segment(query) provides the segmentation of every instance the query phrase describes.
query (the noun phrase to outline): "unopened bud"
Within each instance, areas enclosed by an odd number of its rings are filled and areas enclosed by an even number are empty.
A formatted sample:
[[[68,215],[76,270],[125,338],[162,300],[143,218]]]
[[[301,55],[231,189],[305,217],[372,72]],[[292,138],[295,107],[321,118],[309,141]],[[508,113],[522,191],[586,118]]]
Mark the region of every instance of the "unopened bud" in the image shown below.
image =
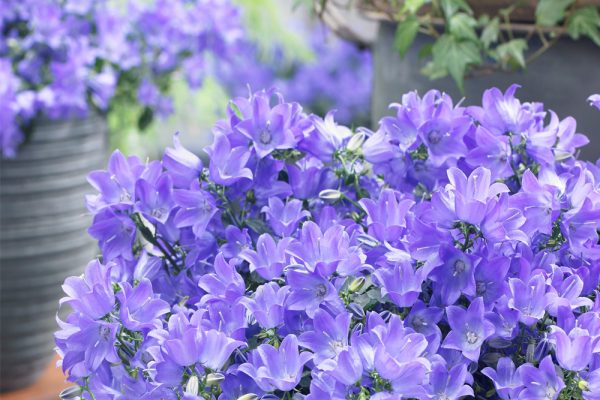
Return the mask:
[[[338,200],[342,197],[342,193],[338,190],[332,189],[324,189],[326,190],[322,190],[319,194],[319,197],[324,200]]]
[[[189,378],[185,388],[185,392],[188,394],[198,395],[199,391],[199,380],[197,376],[194,375]]]
[[[207,375],[206,380],[206,384],[209,386],[217,385],[225,379],[225,376],[221,373],[211,373]]]
[[[360,291],[363,287],[365,283],[365,279],[364,277],[360,277],[353,280],[348,287],[348,290],[352,293],[354,293]]]
[[[351,303],[348,307],[348,308],[351,312],[354,317],[359,320],[363,320],[365,317],[364,309],[358,304],[356,303]]]
[[[237,398],[239,399],[236,400],[258,400],[259,398],[259,396],[253,393],[247,393],[249,394],[245,394]]]
[[[577,382],[577,384],[579,389],[583,391],[590,391],[588,382],[582,379]]]
[[[61,391],[58,397],[62,400],[79,400],[82,393],[82,391],[81,387],[77,386],[72,386]]]
[[[366,137],[365,133],[361,131],[362,132],[358,132],[352,136],[348,142],[347,147],[348,150],[354,152],[360,149],[365,141]]]

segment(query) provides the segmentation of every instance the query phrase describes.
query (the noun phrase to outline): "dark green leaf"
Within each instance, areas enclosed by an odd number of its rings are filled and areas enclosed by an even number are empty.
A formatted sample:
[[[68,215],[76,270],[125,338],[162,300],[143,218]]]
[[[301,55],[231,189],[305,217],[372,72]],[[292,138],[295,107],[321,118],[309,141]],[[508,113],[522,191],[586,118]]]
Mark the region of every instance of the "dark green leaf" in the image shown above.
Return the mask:
[[[418,57],[420,58],[424,58],[430,56],[432,52],[433,44],[431,43],[430,43],[423,45],[419,50]]]
[[[593,5],[588,7],[582,8],[575,11],[570,15],[567,21],[567,29],[569,34],[572,38],[577,40],[582,36],[587,36],[599,46],[600,46],[600,16],[597,9]]]
[[[576,0],[539,0],[536,9],[536,21],[539,25],[546,26],[554,26],[564,18],[566,9]]]
[[[514,39],[502,44],[498,46],[496,49],[497,58],[501,63],[504,67],[516,67],[525,68],[526,64],[525,60],[524,53],[527,49],[527,43],[525,39]]]
[[[467,14],[461,12],[454,15],[450,18],[449,25],[449,30],[452,35],[459,39],[464,39],[476,41],[479,39],[475,30],[477,25],[477,21],[471,16]]]
[[[144,107],[144,108],[141,114],[138,119],[138,123],[137,124],[140,131],[144,131],[151,123],[154,117],[154,113],[152,109],[149,107]]]
[[[481,56],[477,46],[473,41],[459,40],[453,36],[445,34],[440,37],[433,47],[432,52],[434,64],[438,66],[444,66],[447,71],[455,81],[461,92],[464,90],[464,76],[468,67],[472,65],[476,65],[481,63]]]
[[[419,27],[419,22],[416,16],[412,15],[408,17],[398,25],[395,36],[394,45],[402,57],[404,57],[414,40],[417,34]]]
[[[498,40],[500,22],[498,16],[489,21],[486,25],[482,32],[481,37],[481,41],[485,48],[489,48],[491,44],[497,42]]]

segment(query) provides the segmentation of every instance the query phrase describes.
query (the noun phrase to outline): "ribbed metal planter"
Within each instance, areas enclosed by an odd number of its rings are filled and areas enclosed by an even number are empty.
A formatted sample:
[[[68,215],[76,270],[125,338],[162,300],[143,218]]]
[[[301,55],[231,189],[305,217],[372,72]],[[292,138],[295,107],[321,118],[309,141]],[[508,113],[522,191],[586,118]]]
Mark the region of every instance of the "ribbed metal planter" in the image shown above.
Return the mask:
[[[561,119],[571,115],[577,120],[578,132],[587,134],[591,143],[582,150],[582,157],[593,162],[600,156],[600,137],[596,135],[600,121],[600,113],[586,102],[587,96],[600,91],[600,48],[587,39],[573,41],[567,38],[562,38],[550,49],[528,65],[527,70],[512,73],[502,72],[482,75],[466,79],[463,105],[481,104],[481,97],[485,89],[495,86],[503,90],[513,83],[523,86],[517,92],[517,96],[524,101],[542,101],[546,108],[555,111]],[[396,28],[394,23],[381,21],[377,39],[373,47],[374,57],[374,84],[372,106],[372,120],[375,125],[383,115],[394,113],[387,108],[390,103],[400,101],[402,94],[412,90],[417,90],[421,93],[433,88],[449,93],[456,101],[463,97],[450,77],[431,81],[420,72],[426,61],[420,58],[418,53],[422,46],[432,42],[429,37],[419,35],[403,60],[393,46]],[[536,51],[536,44],[532,41],[529,52]]]
[[[85,232],[91,221],[84,204],[84,195],[91,191],[85,177],[89,172],[102,166],[106,158],[107,129],[105,119],[97,114],[86,118],[61,121],[40,120],[28,141],[19,150],[17,158],[9,160],[0,160],[0,392],[21,388],[35,380],[53,356],[53,333],[57,328],[55,317],[62,283],[67,276],[81,273],[87,263],[97,252],[95,243]]]

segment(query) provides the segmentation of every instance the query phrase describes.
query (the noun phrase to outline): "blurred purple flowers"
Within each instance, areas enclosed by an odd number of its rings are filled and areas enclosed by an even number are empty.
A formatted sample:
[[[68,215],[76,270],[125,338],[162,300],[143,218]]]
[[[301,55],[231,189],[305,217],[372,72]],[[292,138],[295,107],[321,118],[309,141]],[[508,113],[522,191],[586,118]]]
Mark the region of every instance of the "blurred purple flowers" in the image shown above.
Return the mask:
[[[56,335],[57,348],[70,380],[79,384],[84,399],[160,398],[236,400],[277,399],[336,400],[457,399],[471,397],[497,399],[597,399],[600,386],[600,242],[600,168],[576,159],[575,152],[585,141],[576,132],[575,121],[547,115],[540,104],[520,103],[512,86],[505,94],[495,88],[485,93],[482,107],[462,108],[441,92],[409,93],[395,107],[397,116],[384,118],[375,132],[360,128],[353,131],[337,124],[330,113],[325,119],[304,113],[298,103],[288,103],[271,90],[232,100],[226,120],[217,123],[207,165],[180,145],[177,135],[161,161],[146,162],[114,152],[107,171],[93,171],[88,178],[98,193],[87,198],[94,221],[89,231],[99,242],[102,258],[91,262],[82,277],[69,277],[63,286],[66,296],[60,303],[72,308]]]
[[[0,15],[0,121],[3,128],[0,132],[0,150],[3,156],[14,157],[18,146],[24,139],[21,128],[39,114],[54,119],[80,117],[96,109],[106,112],[113,102],[125,102],[129,107],[137,102],[144,110],[140,116],[140,127],[144,127],[154,114],[164,116],[172,113],[172,102],[166,93],[170,77],[174,71],[181,70],[190,86],[199,87],[210,67],[210,59],[224,61],[233,53],[242,36],[239,8],[227,0],[166,1],[116,0],[94,1],[70,0],[8,0],[3,3]]]

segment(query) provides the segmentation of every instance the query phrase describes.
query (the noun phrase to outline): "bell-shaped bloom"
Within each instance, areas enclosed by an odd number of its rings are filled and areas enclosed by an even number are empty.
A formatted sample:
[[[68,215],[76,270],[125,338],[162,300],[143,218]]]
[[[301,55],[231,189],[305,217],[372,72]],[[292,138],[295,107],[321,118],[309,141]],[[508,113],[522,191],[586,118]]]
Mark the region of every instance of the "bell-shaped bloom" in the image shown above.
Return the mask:
[[[305,364],[312,358],[312,354],[308,352],[299,352],[298,345],[298,338],[294,335],[288,335],[282,342],[278,349],[268,344],[263,344],[251,352],[247,362],[239,366],[238,370],[253,378],[254,380],[261,389],[268,392],[276,390],[286,391],[290,391],[297,386],[302,376],[302,372]]]
[[[256,243],[256,250],[246,249],[240,252],[239,257],[249,263],[250,271],[258,273],[261,277],[267,280],[271,280],[280,277],[286,264],[286,250],[292,238],[284,238],[276,243],[272,236],[267,233],[260,235]]]
[[[455,160],[467,153],[467,148],[464,142],[463,138],[471,126],[470,118],[466,116],[454,117],[449,104],[441,102],[438,106],[436,116],[423,123],[419,128],[419,137],[426,146],[428,154],[428,160],[436,167],[440,166],[450,160]]]
[[[290,236],[297,228],[300,221],[310,215],[310,212],[302,208],[302,201],[295,199],[291,199],[285,204],[277,197],[271,197],[268,201],[268,206],[264,206],[262,210],[266,215],[269,224],[275,233],[280,236]]]
[[[439,252],[442,265],[436,268],[431,274],[431,279],[436,282],[434,290],[439,293],[443,302],[448,305],[454,304],[459,297],[463,293],[473,296],[476,290],[474,275],[474,265],[475,261],[474,256],[464,253],[455,247],[443,246]]]
[[[367,198],[361,199],[359,202],[367,214],[368,233],[380,241],[394,242],[400,239],[406,229],[406,217],[409,210],[414,204],[414,200],[408,198],[404,198],[400,193],[391,189],[384,189],[381,193],[377,201]]]
[[[439,225],[449,228],[453,226],[456,221],[463,221],[478,226],[483,222],[488,212],[488,201],[497,197],[498,194],[510,191],[503,183],[491,183],[491,173],[489,169],[482,167],[476,168],[468,177],[460,169],[453,167],[447,171],[448,178],[450,182],[442,191],[434,193],[432,200],[434,214],[432,216]]]
[[[548,301],[548,305],[547,309],[550,314],[557,317],[559,307],[568,307],[574,310],[581,307],[592,307],[593,301],[586,297],[581,296],[584,285],[583,280],[578,275],[574,274],[558,281],[551,286],[547,295]],[[556,275],[559,275],[558,270]]]
[[[494,333],[495,329],[493,324],[486,319],[484,315],[485,309],[482,297],[478,297],[472,301],[467,310],[457,306],[450,306],[446,308],[447,317],[451,330],[444,340],[442,347],[458,350],[462,352],[463,356],[472,361],[477,362],[479,358],[481,347],[486,339]]]
[[[170,147],[166,148],[163,156],[162,163],[168,174],[171,177],[174,187],[178,189],[188,189],[193,181],[198,179],[201,174],[203,166],[202,161],[193,153],[183,147],[180,141],[179,134],[175,134],[173,138],[174,148]]]
[[[543,399],[556,400],[565,386],[564,382],[558,375],[554,364],[552,360],[551,356],[546,356],[540,363],[538,368],[528,363],[520,366],[517,371],[525,388],[519,395],[519,399]]]
[[[322,309],[317,310],[313,319],[313,330],[304,333],[299,337],[300,345],[309,349],[314,353],[314,361],[317,365],[327,359],[333,358],[348,346],[348,340],[351,317],[350,313],[344,312],[338,315],[334,318],[329,312]]]
[[[591,106],[593,106],[599,109],[600,111],[600,94],[594,94],[590,96],[587,99]]]
[[[555,352],[559,365],[569,371],[580,371],[586,368],[592,359],[592,340],[588,331],[577,327],[573,328],[568,334],[559,327],[553,326],[551,337],[555,343]]]
[[[490,170],[493,180],[507,178],[513,175],[513,171],[511,166],[512,151],[508,136],[498,136],[491,133],[484,127],[480,125],[477,128],[475,135],[476,146],[466,155],[465,159],[468,164],[475,168],[479,166],[482,166]]]
[[[88,182],[100,193],[95,197],[88,197],[88,207],[92,209],[98,209],[104,206],[114,204],[132,204],[134,199],[135,183],[140,176],[144,167],[140,160],[134,156],[126,158],[119,150],[115,150],[109,159],[107,171],[93,171],[88,176]]]
[[[102,264],[98,260],[93,260],[88,264],[82,277],[67,277],[62,287],[67,296],[60,300],[60,304],[67,304],[76,311],[92,319],[99,319],[112,311],[115,305],[115,298],[111,278],[111,268],[107,265]]]
[[[168,303],[154,296],[152,289],[152,285],[148,279],[142,279],[137,286],[133,287],[127,282],[121,284],[121,290],[117,295],[120,304],[119,313],[121,321],[126,328],[135,331],[139,331],[146,328],[161,327],[162,323],[157,319],[161,316],[169,312],[171,309]]]
[[[176,204],[181,207],[175,216],[174,220],[176,227],[180,228],[187,227],[191,227],[195,235],[199,238],[205,232],[207,227],[211,220],[218,210],[214,199],[211,194],[201,189],[198,182],[196,180],[191,186],[190,190],[181,189],[173,191],[173,197]]]
[[[529,104],[523,104],[515,97],[515,93],[520,85],[513,84],[503,93],[497,88],[492,88],[485,91],[482,98],[482,107],[470,107],[469,112],[478,121],[496,135],[503,135],[509,132],[518,135],[528,129],[534,122],[534,115]]]
[[[474,279],[475,277],[476,295],[482,297],[486,305],[491,304],[507,292],[508,286],[506,283],[506,277],[510,264],[510,260],[506,257],[497,257],[490,260],[485,260],[479,263],[475,268]]]
[[[288,284],[291,288],[291,292],[287,300],[287,308],[291,310],[301,311],[305,311],[310,318],[313,318],[322,303],[326,303],[332,306],[339,305],[341,302],[336,289],[329,280],[325,278],[318,273],[298,270],[290,270],[286,275]]]
[[[252,114],[251,118],[244,120],[236,125],[235,129],[253,142],[256,153],[259,158],[264,158],[275,150],[292,148],[297,142],[296,138],[292,129],[292,125],[295,121],[296,115],[299,111],[299,106],[294,104],[284,103],[280,100],[280,103],[271,108],[270,104],[271,94],[264,91],[253,94],[251,98]]]
[[[544,316],[545,311],[548,301],[548,297],[546,294],[546,283],[542,274],[536,274],[530,278],[528,282],[524,282],[518,278],[509,278],[510,298],[508,303],[509,307],[520,311],[519,320],[526,325],[533,325]]]
[[[520,375],[516,373],[515,365],[510,357],[503,357],[498,360],[496,369],[495,370],[489,367],[483,368],[482,373],[486,376],[491,379],[498,394],[503,399],[511,399],[516,398],[517,394],[522,388],[522,383]]]
[[[244,295],[246,289],[244,280],[241,275],[237,272],[234,263],[226,261],[222,253],[219,253],[215,258],[214,265],[214,273],[205,274],[199,278],[198,286],[208,294],[202,298],[203,303],[214,299],[219,299],[231,302],[235,301]]]
[[[98,240],[105,261],[110,261],[120,257],[130,261],[134,258],[132,249],[136,236],[137,229],[135,224],[127,214],[117,209],[109,208],[104,208],[95,215],[92,224],[87,232],[94,238]]]
[[[270,282],[258,287],[253,298],[245,297],[240,299],[240,302],[245,305],[252,314],[256,320],[263,329],[275,328],[281,326],[284,322],[284,315],[286,299],[289,293],[289,286],[285,286],[281,287],[274,282]]]
[[[298,239],[293,241],[288,247],[287,252],[298,260],[302,261],[309,271],[319,271],[325,274],[330,274],[335,271],[339,263],[351,256],[361,256],[350,251],[349,247],[350,243],[349,237],[342,225],[335,225],[322,232],[320,227],[315,223],[311,221],[307,221],[303,225]]]
[[[344,385],[349,386],[353,385],[360,380],[363,374],[364,370],[360,355],[357,349],[353,347],[348,347],[340,351],[340,352],[335,359],[328,359],[319,364],[319,368],[325,371],[337,381]]]
[[[119,326],[116,322],[96,321],[82,314],[74,314],[65,322],[58,320],[61,330],[55,333],[55,339],[58,349],[64,356],[62,363],[63,371],[68,372],[69,376],[76,378],[83,378],[91,375],[100,368],[104,362],[113,363],[121,362],[117,354],[116,337]]]
[[[162,349],[166,362],[172,362],[178,367],[186,367],[193,366],[198,363],[207,368],[214,370],[220,370],[225,364],[234,350],[246,343],[229,338],[225,333],[215,330],[211,330],[205,331],[202,329],[190,327],[183,332],[180,338],[166,340],[163,345]]]
[[[409,307],[413,305],[421,292],[421,286],[425,278],[423,272],[424,268],[416,269],[408,262],[402,262],[394,266],[387,268],[380,268],[375,271],[374,275],[377,279],[382,287],[382,295],[386,295],[399,307]]]
[[[174,205],[172,195],[172,183],[169,175],[162,175],[154,185],[147,180],[141,178],[136,182],[135,189],[136,202],[135,205],[136,210],[142,213],[148,220],[155,220],[164,224],[168,218],[171,211]]]
[[[314,115],[309,116],[313,126],[298,144],[299,149],[308,153],[326,163],[332,162],[333,153],[341,147],[343,142],[349,138],[352,134],[350,129],[342,125],[338,125],[334,119],[334,112],[328,112],[324,119]]]
[[[246,147],[242,146],[232,148],[232,147],[226,135],[217,133],[214,140],[213,144],[204,149],[210,157],[209,170],[210,177],[215,183],[227,186],[231,185],[242,179],[252,179],[253,175],[250,169],[246,167],[250,156],[250,152]]]
[[[466,396],[473,396],[473,390],[469,385],[465,384],[468,376],[467,367],[463,364],[456,365],[449,370],[447,366],[442,363],[437,363],[433,365],[432,370],[429,376],[429,384],[427,390],[427,399],[438,399],[457,400]]]

